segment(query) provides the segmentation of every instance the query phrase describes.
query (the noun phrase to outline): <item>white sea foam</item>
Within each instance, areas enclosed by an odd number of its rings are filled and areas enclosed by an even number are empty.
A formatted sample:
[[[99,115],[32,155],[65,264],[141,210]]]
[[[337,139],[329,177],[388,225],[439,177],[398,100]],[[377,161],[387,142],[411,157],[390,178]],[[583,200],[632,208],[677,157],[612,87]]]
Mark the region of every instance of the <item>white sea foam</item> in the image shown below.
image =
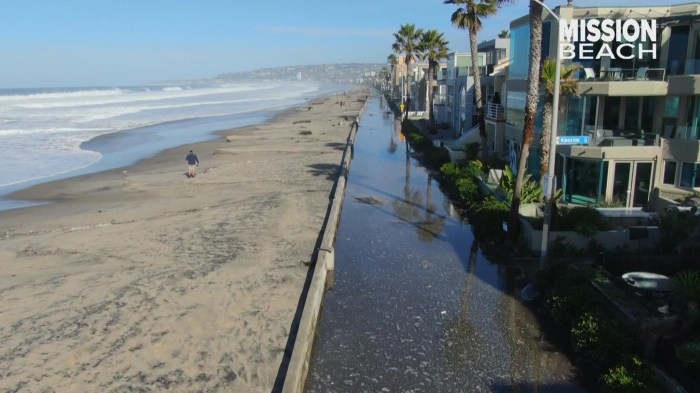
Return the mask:
[[[235,116],[253,112],[277,109],[303,102],[307,95],[319,92],[319,85],[312,83],[269,83],[235,83],[206,87],[178,86],[121,88],[7,91],[0,90],[0,154],[4,159],[0,171],[0,187],[7,185],[69,172],[91,165],[100,160],[101,154],[80,149],[82,143],[100,135],[168,123],[177,134],[177,121]],[[208,133],[216,130],[209,128]]]

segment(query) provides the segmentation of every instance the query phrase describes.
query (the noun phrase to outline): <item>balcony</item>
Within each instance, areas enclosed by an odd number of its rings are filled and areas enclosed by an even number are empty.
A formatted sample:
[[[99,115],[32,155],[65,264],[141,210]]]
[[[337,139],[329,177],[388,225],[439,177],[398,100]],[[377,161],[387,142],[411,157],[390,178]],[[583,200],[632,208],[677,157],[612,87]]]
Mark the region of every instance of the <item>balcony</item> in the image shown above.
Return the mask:
[[[666,81],[666,68],[659,68],[641,67],[626,69],[614,67],[611,67],[605,70],[601,70],[597,75],[593,68],[585,67],[581,69],[581,75],[579,79],[586,82],[590,82],[635,81]]]
[[[585,133],[589,135],[589,142],[588,146],[595,147],[620,147],[643,146],[660,146],[660,136],[656,134],[645,133],[636,131],[610,130],[608,129],[586,129]]]
[[[447,101],[447,96],[443,94],[436,94],[434,95],[433,96],[433,105],[445,105]]]
[[[500,104],[494,103],[488,103],[486,107],[486,113],[485,115],[487,118],[499,121],[505,121],[505,111],[504,107]]]

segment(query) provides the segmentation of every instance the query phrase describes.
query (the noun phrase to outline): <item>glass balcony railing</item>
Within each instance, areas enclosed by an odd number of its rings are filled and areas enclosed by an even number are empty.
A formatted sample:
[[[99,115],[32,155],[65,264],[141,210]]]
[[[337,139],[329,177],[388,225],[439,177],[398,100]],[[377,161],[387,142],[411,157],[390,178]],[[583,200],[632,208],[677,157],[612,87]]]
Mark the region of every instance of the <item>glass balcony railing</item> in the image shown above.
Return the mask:
[[[584,135],[589,135],[589,142],[588,146],[597,147],[622,147],[645,146],[659,146],[661,139],[658,134],[646,133],[642,131],[617,130],[605,129],[597,129],[590,126],[585,126]]]
[[[675,139],[692,140],[699,140],[698,126],[682,126],[680,127],[676,127],[675,132]]]
[[[597,72],[592,68],[586,67],[582,67],[579,72],[578,78],[582,81],[665,81],[667,76],[666,68],[655,68],[643,66],[645,67],[627,68],[611,67],[607,69],[603,69]]]
[[[689,75],[696,74],[700,74],[700,59],[690,59],[692,60],[687,60],[685,64],[684,74]]]

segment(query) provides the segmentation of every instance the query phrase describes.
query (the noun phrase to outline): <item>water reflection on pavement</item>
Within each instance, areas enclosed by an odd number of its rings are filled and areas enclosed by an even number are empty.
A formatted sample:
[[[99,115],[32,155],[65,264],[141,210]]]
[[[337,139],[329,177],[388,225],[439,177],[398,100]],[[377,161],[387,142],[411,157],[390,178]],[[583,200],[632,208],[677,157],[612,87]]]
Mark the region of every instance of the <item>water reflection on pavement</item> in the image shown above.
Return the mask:
[[[569,360],[546,340],[535,317],[515,296],[517,268],[499,267],[490,263],[473,245],[472,229],[457,216],[435,180],[412,158],[381,98],[373,97],[370,102],[359,129],[336,245],[336,269],[333,286],[326,295],[315,352],[306,386],[308,392],[579,392]]]

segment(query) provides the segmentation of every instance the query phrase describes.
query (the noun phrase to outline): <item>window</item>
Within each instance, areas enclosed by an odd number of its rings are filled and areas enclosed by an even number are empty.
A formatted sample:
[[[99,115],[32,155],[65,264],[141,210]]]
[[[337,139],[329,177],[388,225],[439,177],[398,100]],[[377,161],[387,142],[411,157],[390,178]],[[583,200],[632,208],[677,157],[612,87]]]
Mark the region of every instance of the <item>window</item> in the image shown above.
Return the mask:
[[[663,184],[668,184],[672,185],[675,184],[675,179],[677,164],[677,162],[673,161],[665,161],[664,166],[663,180]]]
[[[530,32],[529,23],[526,23],[511,30],[510,53],[509,79],[523,79],[527,78],[529,62],[529,56],[530,38],[529,36]]]
[[[694,163],[682,163],[681,175],[680,182],[680,186],[689,188],[700,187],[700,164]]]
[[[525,108],[526,98],[526,92],[509,91],[507,92],[506,111],[506,122],[511,125],[522,130],[524,123]]]

